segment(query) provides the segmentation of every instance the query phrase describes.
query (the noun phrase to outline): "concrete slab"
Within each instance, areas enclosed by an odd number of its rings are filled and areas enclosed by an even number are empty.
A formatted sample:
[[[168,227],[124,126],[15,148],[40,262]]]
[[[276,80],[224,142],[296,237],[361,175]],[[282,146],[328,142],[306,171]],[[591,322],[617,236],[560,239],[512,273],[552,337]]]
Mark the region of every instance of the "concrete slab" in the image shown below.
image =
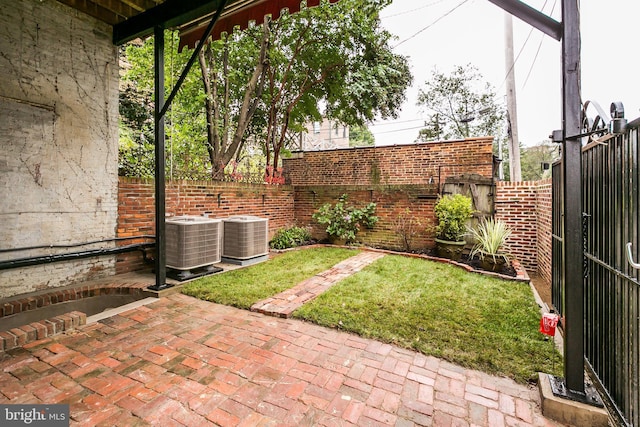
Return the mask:
[[[609,424],[609,415],[606,409],[593,406],[579,402],[555,396],[552,391],[548,374],[544,373],[539,373],[539,389],[543,416],[565,424],[578,427],[586,426],[597,427],[607,427]]]
[[[224,263],[236,265],[241,266],[247,266],[251,265],[265,261],[269,259],[269,254],[263,255],[247,259],[239,259],[226,257],[222,257],[222,262]]]

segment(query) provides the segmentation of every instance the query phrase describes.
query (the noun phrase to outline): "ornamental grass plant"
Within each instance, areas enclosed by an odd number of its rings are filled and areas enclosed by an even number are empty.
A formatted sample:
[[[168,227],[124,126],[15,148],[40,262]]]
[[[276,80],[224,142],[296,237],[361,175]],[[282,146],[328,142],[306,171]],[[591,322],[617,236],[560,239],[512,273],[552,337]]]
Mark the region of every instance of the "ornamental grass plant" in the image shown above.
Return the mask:
[[[507,240],[512,232],[509,226],[503,221],[490,218],[488,219],[483,219],[476,228],[468,227],[468,231],[476,242],[470,253],[470,257],[478,256],[482,260],[489,257],[495,264],[501,260],[508,261],[508,256],[504,249]]]

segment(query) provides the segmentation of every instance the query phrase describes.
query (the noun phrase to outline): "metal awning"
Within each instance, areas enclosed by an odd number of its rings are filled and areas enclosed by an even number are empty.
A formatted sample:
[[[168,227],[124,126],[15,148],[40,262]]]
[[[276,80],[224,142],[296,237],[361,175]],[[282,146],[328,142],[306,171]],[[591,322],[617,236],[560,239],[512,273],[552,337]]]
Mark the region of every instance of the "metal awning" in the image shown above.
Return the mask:
[[[223,2],[219,0],[57,0],[64,4],[113,26],[113,41],[116,46],[139,37],[153,36],[154,28],[159,27],[166,29],[179,29],[181,38],[180,47],[188,46],[192,48],[200,39],[211,19]],[[228,0],[212,32],[213,38],[218,38],[224,32],[230,33],[237,27],[244,30],[251,22],[261,23],[264,16],[270,15],[276,20],[280,15],[282,10],[287,9],[291,14],[300,11],[302,0]],[[318,6],[322,0],[306,0],[307,7]],[[340,0],[327,0],[332,4]]]
[[[180,49],[185,46],[193,47],[205,30],[207,24],[223,0],[57,0],[62,3],[114,27],[113,43],[119,45],[136,38],[151,36],[155,27],[180,29],[181,35]],[[282,10],[286,9],[293,13],[300,10],[302,0],[228,0],[211,34],[216,39],[223,32],[230,32],[237,27],[244,29],[252,21],[260,23],[265,15],[271,15],[275,20],[279,17]],[[559,41],[561,34],[561,24],[518,0],[488,0],[515,15]],[[321,0],[306,0],[308,7],[318,6]],[[333,4],[339,0],[327,0]]]
[[[252,22],[261,24],[264,17],[269,15],[274,19],[278,19],[285,8],[290,13],[294,13],[301,10],[301,0],[242,0],[234,3],[225,8],[213,29],[211,36],[214,39],[219,38],[222,33],[231,33],[235,28],[244,29]],[[180,49],[186,46],[192,48],[201,38],[214,12],[212,12],[195,21],[180,26]],[[306,0],[307,7],[314,7],[320,4],[321,0]],[[331,3],[335,3],[340,0],[327,0]]]

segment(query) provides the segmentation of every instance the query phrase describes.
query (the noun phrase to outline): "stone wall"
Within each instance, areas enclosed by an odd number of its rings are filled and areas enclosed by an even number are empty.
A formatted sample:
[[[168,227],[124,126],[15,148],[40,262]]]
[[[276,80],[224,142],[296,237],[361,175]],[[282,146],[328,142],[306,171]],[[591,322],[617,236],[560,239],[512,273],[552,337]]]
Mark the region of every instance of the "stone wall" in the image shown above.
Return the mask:
[[[52,0],[2,0],[0,19],[0,143],[0,182],[4,190],[0,208],[2,249],[49,245],[75,244],[115,237],[117,209],[118,103],[118,63],[116,47],[112,44],[110,27]],[[83,261],[63,262],[14,270],[0,270],[0,298],[42,289],[63,286],[92,277],[114,273],[115,257],[102,257]],[[61,252],[48,248],[2,253],[2,260]],[[106,243],[83,248],[87,249],[114,245]]]

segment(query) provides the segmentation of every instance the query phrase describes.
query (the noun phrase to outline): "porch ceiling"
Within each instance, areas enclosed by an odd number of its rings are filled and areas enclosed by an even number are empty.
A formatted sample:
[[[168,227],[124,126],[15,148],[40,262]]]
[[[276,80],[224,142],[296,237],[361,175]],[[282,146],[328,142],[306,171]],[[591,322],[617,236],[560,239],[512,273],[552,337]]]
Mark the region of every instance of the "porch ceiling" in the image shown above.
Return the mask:
[[[58,0],[59,2],[91,16],[110,25],[115,25],[165,2],[165,0]]]

